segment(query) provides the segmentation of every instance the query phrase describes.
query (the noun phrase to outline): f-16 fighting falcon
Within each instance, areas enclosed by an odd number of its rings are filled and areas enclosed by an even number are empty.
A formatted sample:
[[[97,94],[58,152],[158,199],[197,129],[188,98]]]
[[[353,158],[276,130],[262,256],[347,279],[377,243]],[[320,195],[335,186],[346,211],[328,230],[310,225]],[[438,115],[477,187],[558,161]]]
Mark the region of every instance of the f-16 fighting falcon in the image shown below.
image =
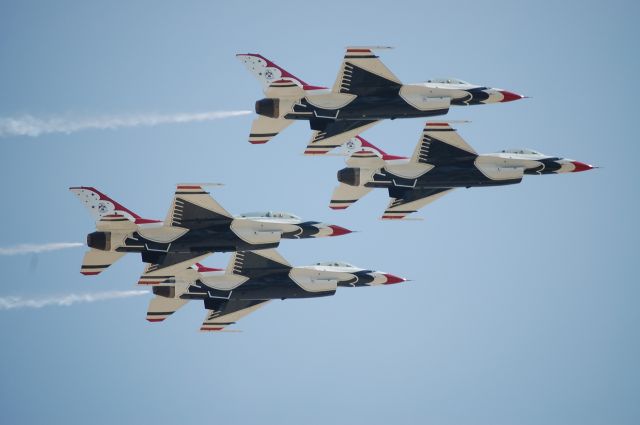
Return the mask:
[[[293,75],[260,54],[238,54],[237,56],[261,83],[266,97],[256,102],[255,111],[259,116],[254,120],[248,141],[255,144],[265,143],[296,120],[307,120],[314,132],[304,154],[324,154],[384,119],[427,117],[447,114],[451,105],[463,106],[513,101],[525,97],[505,90],[486,87],[451,78],[430,80],[424,83],[404,84],[385,66],[372,51],[378,49],[388,49],[388,47],[348,47],[336,80],[330,92],[324,87],[311,85]]]
[[[87,244],[90,249],[85,255],[81,267],[81,273],[87,275],[97,275],[127,253],[141,253],[143,262],[149,263],[144,275],[155,277],[170,273],[174,269],[186,268],[214,252],[223,252],[273,248],[278,246],[281,239],[300,239],[343,235],[351,232],[344,228],[315,221],[303,221],[297,216],[282,212],[257,212],[233,216],[215,201],[203,188],[204,184],[179,184],[176,189],[172,204],[164,221],[144,219],[94,188],[90,187],[71,187],[71,191],[77,195],[96,221],[96,231],[87,235]]]
[[[153,291],[155,297],[150,301],[146,319],[151,322],[163,321],[190,300],[203,300],[207,312],[200,331],[219,331],[266,304],[271,299],[310,298],[334,295],[338,287],[356,287],[394,284],[406,281],[406,279],[382,272],[363,269],[341,262],[329,262],[308,266],[293,267],[274,249],[256,251],[239,251],[234,253],[226,270],[203,267],[199,264],[179,271],[174,276],[166,276],[160,281],[154,282]]]
[[[593,166],[577,161],[547,155],[528,149],[510,149],[497,153],[480,155],[462,139],[448,123],[428,121],[411,158],[390,155],[358,136],[346,145],[353,153],[346,162],[348,167],[339,171],[337,177],[340,184],[334,191],[330,205],[331,209],[345,209],[375,188],[387,188],[391,200],[381,219],[402,219],[458,187],[496,186],[520,183],[524,175],[555,174],[591,170]]]

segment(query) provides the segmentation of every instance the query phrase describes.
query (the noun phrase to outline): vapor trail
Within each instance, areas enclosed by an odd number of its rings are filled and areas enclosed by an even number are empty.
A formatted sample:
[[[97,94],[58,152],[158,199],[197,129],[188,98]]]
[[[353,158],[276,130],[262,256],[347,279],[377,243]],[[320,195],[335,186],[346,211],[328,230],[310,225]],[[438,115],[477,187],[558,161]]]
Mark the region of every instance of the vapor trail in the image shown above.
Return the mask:
[[[0,137],[21,136],[30,136],[35,137],[43,134],[56,133],[64,133],[68,134],[89,129],[115,129],[127,127],[152,126],[163,124],[197,122],[214,120],[250,114],[252,111],[215,111],[196,113],[159,114],[148,114],[113,116],[105,116],[78,118],[52,117],[45,119],[37,118],[30,115],[25,115],[18,117],[0,117]]]
[[[5,310],[28,308],[35,308],[37,309],[48,306],[69,306],[78,303],[90,303],[107,300],[133,297],[148,294],[149,292],[145,290],[130,290],[128,291],[113,291],[96,293],[76,294],[71,294],[55,297],[41,298],[4,297],[0,297],[0,311]]]
[[[32,244],[20,244],[15,246],[9,247],[0,247],[0,255],[11,255],[26,254],[39,253],[64,249],[70,248],[81,247],[85,245],[83,243],[75,242],[64,242],[60,243]]]

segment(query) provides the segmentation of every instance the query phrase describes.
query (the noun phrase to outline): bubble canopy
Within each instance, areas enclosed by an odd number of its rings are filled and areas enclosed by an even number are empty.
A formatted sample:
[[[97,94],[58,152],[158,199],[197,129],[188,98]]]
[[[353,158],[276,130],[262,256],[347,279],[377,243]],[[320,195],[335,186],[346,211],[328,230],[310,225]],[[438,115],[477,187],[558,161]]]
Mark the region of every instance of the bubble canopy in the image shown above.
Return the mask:
[[[465,81],[459,79],[453,78],[433,78],[435,79],[431,79],[427,80],[427,83],[448,84],[468,85],[472,85],[471,84]]]
[[[301,218],[293,214],[285,212],[265,211],[258,212],[251,212],[240,214],[239,217],[248,218],[269,218],[290,219],[301,220]]]
[[[512,149],[506,149],[501,151],[502,153],[523,154],[529,155],[544,156],[544,154],[538,151],[526,148],[516,148]]]
[[[321,266],[341,267],[350,268],[354,268],[356,267],[351,264],[346,262],[334,261],[329,261],[325,262],[321,262],[315,264]]]

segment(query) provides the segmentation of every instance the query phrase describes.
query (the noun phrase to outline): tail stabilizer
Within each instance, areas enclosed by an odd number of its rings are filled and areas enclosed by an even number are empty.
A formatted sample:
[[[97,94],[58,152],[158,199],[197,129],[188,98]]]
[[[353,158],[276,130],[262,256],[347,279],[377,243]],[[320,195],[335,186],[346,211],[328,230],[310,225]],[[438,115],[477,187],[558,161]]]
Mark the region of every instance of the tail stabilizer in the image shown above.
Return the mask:
[[[304,91],[311,90],[327,89],[324,87],[311,85],[280,67],[268,59],[259,54],[248,53],[246,54],[237,54],[236,57],[245,64],[246,67],[260,83],[263,89],[266,93],[272,83],[279,80],[290,81],[301,87]]]
[[[161,221],[145,219],[123,206],[95,188],[82,186],[80,187],[72,187],[68,189],[75,194],[85,206],[99,227],[111,229],[120,227],[125,228],[131,227],[127,221],[136,225],[159,223]]]
[[[362,186],[351,186],[341,182],[338,187],[334,191],[329,205],[331,209],[338,210],[346,209],[370,192],[373,188]]]
[[[83,259],[80,272],[84,275],[97,275],[103,271],[125,255],[125,252],[106,251],[98,250],[93,248],[87,251]]]
[[[147,312],[146,320],[150,322],[161,322],[174,313],[188,302],[188,299],[172,298],[174,297],[169,298],[164,296],[157,295],[150,300]],[[166,288],[169,290],[173,288]]]
[[[253,144],[262,144],[266,143],[276,136],[282,131],[293,123],[295,121],[282,118],[275,119],[263,116],[259,116],[253,121],[249,137],[249,142]]]

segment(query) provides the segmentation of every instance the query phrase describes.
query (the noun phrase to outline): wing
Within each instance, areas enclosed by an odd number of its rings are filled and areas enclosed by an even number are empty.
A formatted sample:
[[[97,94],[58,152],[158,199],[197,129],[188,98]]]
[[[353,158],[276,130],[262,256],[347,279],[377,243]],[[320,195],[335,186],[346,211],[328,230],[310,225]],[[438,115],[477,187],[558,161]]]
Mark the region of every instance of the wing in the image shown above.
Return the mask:
[[[160,296],[156,296],[151,299],[149,304],[146,319],[150,322],[160,322],[164,320],[188,302],[188,299],[170,298]]]
[[[346,209],[361,198],[370,192],[373,188],[361,186],[353,186],[341,183],[334,191],[329,205],[331,209],[337,210]]]
[[[243,317],[255,311],[266,304],[269,300],[229,300],[223,299],[207,298],[205,301],[205,307],[208,311],[200,329],[202,331],[221,331],[227,326],[234,324]]]
[[[417,211],[428,204],[438,199],[452,190],[451,188],[446,188],[442,189],[420,190],[409,189],[402,191],[390,190],[391,200],[381,219],[393,219],[397,220],[404,219],[408,215]]]
[[[386,67],[372,51],[375,48],[369,47],[351,47],[347,49],[336,80],[332,89],[333,93],[344,93],[369,96],[374,95],[384,95],[397,94],[401,88],[402,84],[398,78]]]
[[[427,122],[412,156],[411,161],[418,163],[426,163],[435,165],[439,165],[454,162],[460,162],[469,160],[474,161],[477,156],[477,152],[458,135],[456,130],[447,123],[439,122]]]
[[[84,256],[81,267],[81,273],[85,275],[97,275],[103,271],[123,256],[126,254],[124,252],[104,251],[91,248]]]
[[[249,137],[249,142],[253,144],[263,144],[269,141],[287,127],[293,123],[293,120],[271,118],[263,116],[258,116],[252,123],[251,131]]]
[[[138,285],[159,285],[165,283],[174,283],[177,281],[185,281],[194,275],[189,268],[194,264],[199,262],[213,253],[208,252],[204,253],[200,252],[194,253],[160,253],[155,255],[148,253],[143,253],[143,261],[151,263],[145,267],[143,274],[139,277]]]
[[[230,224],[233,220],[233,216],[216,202],[203,188],[203,184],[192,184],[186,183],[177,185],[174,198],[164,223],[166,226],[170,226],[186,228],[192,230],[205,228],[217,225]]]
[[[251,276],[258,272],[262,272],[266,270],[286,270],[291,269],[291,265],[274,249],[264,249],[266,250],[248,251],[238,251],[233,254],[228,265],[227,270],[232,270],[233,274],[247,276]]]
[[[377,124],[380,120],[344,120],[342,121],[335,121],[328,123],[324,130],[314,132],[310,141],[304,153],[306,155],[320,155],[325,154],[331,150],[342,145],[355,136]]]

